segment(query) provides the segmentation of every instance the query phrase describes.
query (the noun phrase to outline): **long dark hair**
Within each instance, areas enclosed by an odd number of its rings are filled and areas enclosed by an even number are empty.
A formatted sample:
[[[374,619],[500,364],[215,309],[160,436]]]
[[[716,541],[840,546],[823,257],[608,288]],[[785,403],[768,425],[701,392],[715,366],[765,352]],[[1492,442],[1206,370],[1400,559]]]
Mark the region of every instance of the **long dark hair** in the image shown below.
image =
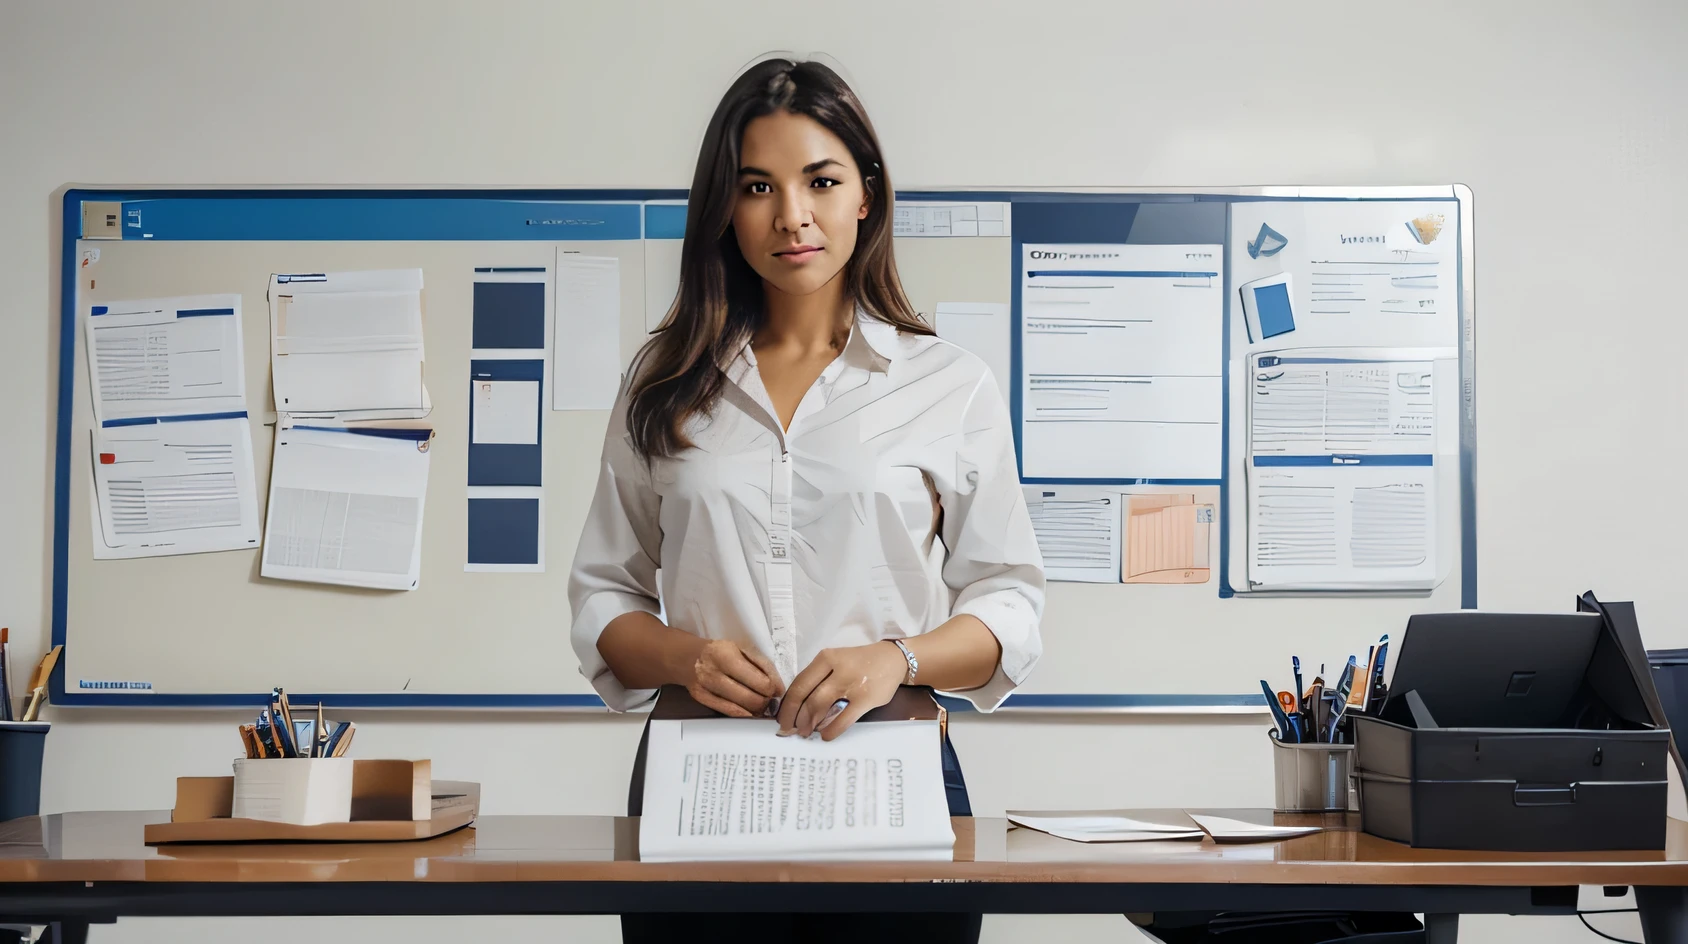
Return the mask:
[[[695,414],[708,414],[719,399],[725,379],[719,365],[742,349],[766,317],[762,280],[742,255],[731,225],[739,178],[741,142],[748,125],[755,119],[781,110],[809,117],[842,139],[861,173],[869,203],[868,215],[860,223],[855,251],[843,270],[846,294],[870,316],[907,332],[928,335],[935,332],[916,315],[902,288],[892,255],[892,189],[876,134],[857,96],[835,72],[819,62],[771,59],[756,64],[738,78],[722,98],[707,128],[690,191],[678,297],[657,332],[635,361],[629,395],[628,427],[634,446],[645,459],[671,455],[691,445],[682,427]]]

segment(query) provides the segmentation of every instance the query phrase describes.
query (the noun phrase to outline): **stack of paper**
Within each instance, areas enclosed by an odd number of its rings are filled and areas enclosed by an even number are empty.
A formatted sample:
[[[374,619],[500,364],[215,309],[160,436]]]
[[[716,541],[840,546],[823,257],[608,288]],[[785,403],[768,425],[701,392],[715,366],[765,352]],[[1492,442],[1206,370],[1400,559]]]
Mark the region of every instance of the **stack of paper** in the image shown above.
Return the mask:
[[[954,840],[943,786],[938,721],[891,721],[858,723],[834,741],[776,736],[777,721],[760,719],[657,720],[650,722],[639,853],[643,861],[730,860],[947,860],[952,857]]]
[[[93,557],[103,559],[194,553],[257,547],[259,523],[249,421],[246,413],[240,295],[212,295],[117,301],[85,306],[82,319],[97,427],[91,433]]]
[[[1087,842],[1120,842],[1174,840],[1198,840],[1204,837],[1203,830],[1195,826],[1149,822],[1121,815],[1073,813],[1019,813],[1010,811],[1006,816],[1011,823],[1072,841]]]

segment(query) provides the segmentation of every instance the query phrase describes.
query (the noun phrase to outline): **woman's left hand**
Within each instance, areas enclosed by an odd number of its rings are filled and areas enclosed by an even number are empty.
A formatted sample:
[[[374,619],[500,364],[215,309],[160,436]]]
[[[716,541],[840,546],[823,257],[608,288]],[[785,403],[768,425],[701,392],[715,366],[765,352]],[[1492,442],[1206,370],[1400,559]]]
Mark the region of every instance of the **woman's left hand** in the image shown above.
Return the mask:
[[[807,738],[819,727],[835,702],[841,699],[849,702],[842,711],[819,731],[828,742],[841,734],[866,712],[889,702],[906,676],[908,663],[898,648],[888,640],[867,645],[823,650],[788,686],[778,713],[781,735],[798,734]]]

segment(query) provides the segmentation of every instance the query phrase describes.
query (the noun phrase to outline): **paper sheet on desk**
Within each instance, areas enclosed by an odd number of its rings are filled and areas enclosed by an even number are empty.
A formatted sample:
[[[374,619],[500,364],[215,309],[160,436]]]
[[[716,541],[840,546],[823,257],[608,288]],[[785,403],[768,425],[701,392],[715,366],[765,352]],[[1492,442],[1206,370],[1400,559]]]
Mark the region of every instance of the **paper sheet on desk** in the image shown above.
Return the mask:
[[[657,720],[650,723],[640,836],[640,858],[646,861],[735,860],[950,860],[954,844],[940,765],[938,721],[891,721],[858,723],[834,741],[775,736],[777,721],[760,719]]]
[[[1322,826],[1282,826],[1252,823],[1232,818],[1200,813],[1186,813],[1189,817],[1217,842],[1270,841],[1297,837],[1321,832]]]
[[[272,275],[269,288],[274,398],[278,412],[345,421],[425,417],[432,406],[423,382],[422,272],[419,268],[352,272]]]
[[[1011,823],[1072,841],[1085,842],[1119,842],[1185,840],[1200,840],[1205,834],[1201,829],[1185,825],[1157,823],[1116,815],[1076,814],[1071,815],[1015,813],[1010,811],[1006,816]]]
[[[240,295],[190,295],[171,298],[146,298],[87,306],[83,311],[82,334],[88,345],[88,377],[94,389],[94,418],[101,423],[137,417],[187,416],[211,413],[238,413],[246,410],[246,364],[241,349]]]
[[[133,558],[256,548],[261,537],[249,419],[243,414],[237,417],[177,422],[156,422],[91,430],[94,512],[94,559]]]
[[[381,435],[382,431],[294,427],[277,431],[261,575],[272,578],[397,590],[415,589],[419,579],[421,539],[429,466],[425,441]]]

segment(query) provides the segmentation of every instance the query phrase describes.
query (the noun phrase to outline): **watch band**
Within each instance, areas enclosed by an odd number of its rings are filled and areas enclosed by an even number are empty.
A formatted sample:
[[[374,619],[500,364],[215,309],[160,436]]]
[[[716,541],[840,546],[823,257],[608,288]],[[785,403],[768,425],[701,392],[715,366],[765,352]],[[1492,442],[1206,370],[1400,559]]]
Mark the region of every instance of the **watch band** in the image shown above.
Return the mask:
[[[908,666],[907,674],[902,684],[909,685],[913,684],[917,675],[919,667],[918,659],[900,638],[890,640],[901,651],[907,662]]]

